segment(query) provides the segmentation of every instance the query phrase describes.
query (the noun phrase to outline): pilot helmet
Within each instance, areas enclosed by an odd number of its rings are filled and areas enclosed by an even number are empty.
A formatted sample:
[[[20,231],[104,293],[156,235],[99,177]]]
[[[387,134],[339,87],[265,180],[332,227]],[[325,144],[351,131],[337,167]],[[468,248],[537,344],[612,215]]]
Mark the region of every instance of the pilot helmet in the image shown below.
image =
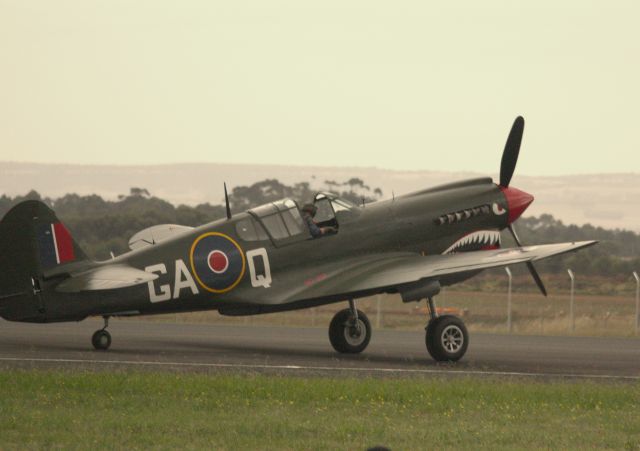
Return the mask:
[[[317,211],[317,207],[313,204],[306,204],[302,207],[302,211],[307,213],[311,215],[311,216],[315,216],[315,215]]]

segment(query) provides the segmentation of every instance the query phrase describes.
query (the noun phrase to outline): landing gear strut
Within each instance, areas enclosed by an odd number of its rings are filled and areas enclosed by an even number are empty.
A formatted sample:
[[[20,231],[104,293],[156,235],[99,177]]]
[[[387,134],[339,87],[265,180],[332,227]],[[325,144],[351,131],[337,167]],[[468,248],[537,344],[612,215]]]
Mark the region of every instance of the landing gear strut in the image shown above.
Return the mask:
[[[106,329],[108,326],[109,320],[109,316],[104,316],[104,327],[98,330],[93,334],[92,339],[92,344],[96,350],[106,350],[110,347],[112,339],[110,333]]]
[[[329,328],[329,338],[332,345],[335,350],[341,353],[359,353],[363,351],[369,343],[371,336],[371,325],[366,315],[361,311],[357,310],[354,300],[349,299],[349,308],[340,311],[336,313],[331,322]]]
[[[451,315],[438,316],[433,298],[428,298],[430,320],[426,328],[426,334],[425,341],[428,352],[436,361],[456,361],[463,357],[466,352],[469,342],[469,338],[468,333],[463,321],[458,317]]]

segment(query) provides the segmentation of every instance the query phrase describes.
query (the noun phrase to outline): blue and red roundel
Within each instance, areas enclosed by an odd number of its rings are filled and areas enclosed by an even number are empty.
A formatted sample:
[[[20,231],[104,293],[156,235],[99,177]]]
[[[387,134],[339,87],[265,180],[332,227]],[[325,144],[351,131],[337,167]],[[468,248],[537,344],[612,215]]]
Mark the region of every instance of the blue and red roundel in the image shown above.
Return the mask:
[[[191,248],[190,260],[192,269],[196,279],[205,290],[216,293],[221,293],[229,291],[239,283],[244,275],[246,263],[244,254],[238,243],[228,236],[218,232],[211,232],[202,235],[196,239]]]

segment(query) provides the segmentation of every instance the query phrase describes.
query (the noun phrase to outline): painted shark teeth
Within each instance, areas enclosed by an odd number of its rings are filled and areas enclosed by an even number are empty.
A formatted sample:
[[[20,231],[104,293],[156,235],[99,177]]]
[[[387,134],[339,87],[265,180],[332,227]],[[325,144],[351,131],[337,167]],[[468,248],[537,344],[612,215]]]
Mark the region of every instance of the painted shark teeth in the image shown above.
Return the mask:
[[[457,241],[444,251],[443,254],[447,254],[454,253],[462,249],[467,245],[480,246],[500,246],[500,232],[495,230],[480,230],[466,235]]]

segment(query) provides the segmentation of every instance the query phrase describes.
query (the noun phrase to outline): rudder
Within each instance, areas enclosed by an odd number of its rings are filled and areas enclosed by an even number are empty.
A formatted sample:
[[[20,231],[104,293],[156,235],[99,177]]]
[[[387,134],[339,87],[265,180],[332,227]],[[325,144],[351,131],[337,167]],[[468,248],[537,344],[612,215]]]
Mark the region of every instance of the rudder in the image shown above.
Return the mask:
[[[45,297],[46,279],[57,274],[63,274],[69,269],[86,261],[87,257],[55,214],[47,205],[39,201],[29,200],[15,206],[0,220],[0,316],[7,319],[29,321],[44,321],[46,317],[46,301]]]

